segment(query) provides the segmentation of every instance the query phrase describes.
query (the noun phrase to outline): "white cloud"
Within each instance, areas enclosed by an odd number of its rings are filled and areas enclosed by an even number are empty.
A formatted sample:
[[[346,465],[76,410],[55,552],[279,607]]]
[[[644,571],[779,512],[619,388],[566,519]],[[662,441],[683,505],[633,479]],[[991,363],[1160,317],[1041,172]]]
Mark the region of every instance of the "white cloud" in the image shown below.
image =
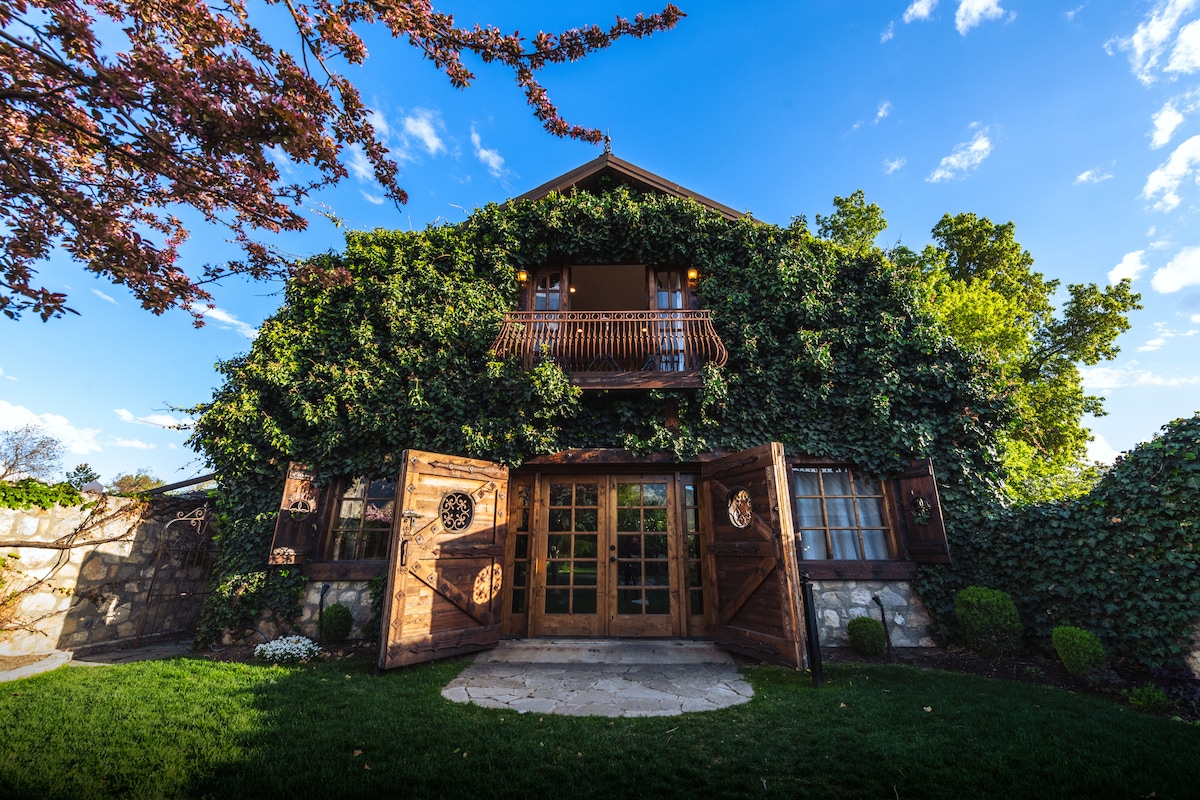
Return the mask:
[[[1196,324],[1200,324],[1200,314],[1196,314],[1189,318],[1190,322]]]
[[[1093,434],[1092,438],[1087,447],[1087,458],[1089,462],[1100,462],[1104,464],[1112,464],[1120,453],[1116,450],[1106,441],[1104,437],[1098,434]]]
[[[906,165],[906,158],[901,157],[894,160],[885,159],[883,163],[885,174],[892,174]]]
[[[1159,149],[1169,142],[1174,132],[1185,119],[1175,106],[1172,101],[1168,101],[1152,118],[1155,127],[1152,136],[1151,149]]]
[[[0,369],[0,376],[12,381],[17,381],[18,379],[14,376],[9,375],[5,375],[3,369]]]
[[[1187,74],[1200,69],[1200,19],[1186,25],[1180,30],[1175,47],[1163,71]]]
[[[1175,387],[1200,384],[1200,376],[1184,377],[1167,377],[1155,374],[1147,370],[1135,369],[1136,362],[1128,367],[1080,367],[1079,370],[1085,389],[1092,391],[1144,386]]]
[[[1167,338],[1162,336],[1160,336],[1148,341],[1136,350],[1139,352],[1151,352],[1159,350],[1162,346],[1166,344]]]
[[[1186,287],[1200,285],[1200,246],[1183,248],[1166,266],[1156,271],[1151,281],[1152,287],[1157,291],[1163,293],[1171,293]]]
[[[0,430],[7,430],[21,427],[28,424],[41,426],[47,433],[60,441],[68,453],[80,455],[100,451],[101,447],[96,440],[96,436],[100,433],[100,429],[75,427],[66,417],[53,414],[37,414],[22,406],[16,406],[0,399]]]
[[[1197,168],[1200,164],[1200,134],[1190,138],[1179,145],[1171,154],[1168,159],[1148,176],[1141,195],[1148,200],[1153,200],[1157,194],[1162,197],[1154,202],[1155,209],[1163,211],[1171,211],[1181,203],[1182,199],[1178,193],[1181,184],[1187,179],[1193,177]]]
[[[115,305],[119,305],[117,300],[101,291],[97,289],[92,289],[92,293],[103,300]]]
[[[121,420],[128,423],[136,423],[164,428],[177,429],[181,428],[188,429],[194,424],[195,420],[189,417],[177,418],[169,414],[152,414],[142,417],[138,417],[126,409],[120,408],[113,410]]]
[[[217,307],[209,305],[199,314],[207,320],[215,320],[221,330],[232,330],[245,337],[252,340],[258,336],[258,329],[240,320],[235,316]]]
[[[1074,9],[1064,12],[1065,15],[1068,21],[1073,21],[1076,16],[1085,8],[1087,4],[1081,5]]]
[[[351,143],[348,148],[350,155],[349,161],[346,165],[350,172],[357,180],[365,182],[374,182],[374,170],[361,145],[357,143]]]
[[[1155,71],[1158,67],[1161,56],[1174,36],[1182,17],[1194,9],[1200,0],[1158,0],[1150,14],[1137,28],[1132,36],[1126,39],[1113,39],[1105,45],[1111,54],[1113,45],[1119,49],[1128,52],[1131,66],[1138,79],[1148,85],[1156,80]],[[1181,58],[1186,57],[1186,49]]]
[[[438,130],[443,128],[444,126],[437,112],[427,109],[414,109],[413,114],[405,117],[403,121],[404,136],[418,140],[430,155],[435,155],[446,150],[444,143],[438,134]]]
[[[372,109],[367,111],[367,121],[371,124],[380,140],[385,140],[390,136],[391,132],[390,126],[382,112]]]
[[[929,18],[932,12],[937,5],[938,0],[914,0],[906,9],[903,15],[903,22],[909,23],[915,20],[925,20]]]
[[[1015,12],[1008,12],[1000,6],[999,0],[961,0],[955,16],[956,28],[961,35],[965,35],[970,29],[979,25],[986,21],[1002,18],[1007,15],[1009,22],[1016,18]]]
[[[1135,281],[1148,266],[1143,259],[1145,250],[1139,250],[1125,254],[1122,260],[1110,270],[1107,277],[1110,284],[1115,284],[1126,278]]]
[[[1097,183],[1113,178],[1112,174],[1097,168],[1098,169],[1090,169],[1078,175],[1072,185],[1090,184]]]
[[[385,204],[386,198],[369,193],[363,190],[360,190],[360,194],[365,200],[374,205],[380,205]]]
[[[889,101],[884,101],[878,108],[874,121],[875,124],[886,118],[890,114],[892,107],[892,103]]]
[[[894,21],[889,23],[888,27],[880,35],[880,42],[885,43],[893,38],[895,34],[895,26]]]
[[[470,136],[477,158],[488,168],[489,173],[494,177],[499,178],[505,175],[507,171],[504,167],[504,159],[497,150],[483,148],[480,136],[473,125]]]
[[[987,127],[976,133],[975,137],[971,141],[958,144],[950,155],[943,158],[938,166],[926,180],[930,182],[940,182],[960,177],[967,171],[975,169],[989,156],[993,146],[987,135]]]
[[[155,449],[154,445],[146,443],[136,439],[127,440],[119,438],[115,438],[110,444],[117,447],[145,450]]]

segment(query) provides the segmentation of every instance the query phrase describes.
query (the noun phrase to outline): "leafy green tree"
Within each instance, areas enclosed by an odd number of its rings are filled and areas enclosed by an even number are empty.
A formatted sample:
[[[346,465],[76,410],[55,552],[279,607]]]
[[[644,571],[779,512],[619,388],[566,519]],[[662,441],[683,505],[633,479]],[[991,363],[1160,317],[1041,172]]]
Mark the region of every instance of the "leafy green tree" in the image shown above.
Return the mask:
[[[134,473],[122,473],[115,478],[109,488],[111,493],[119,495],[136,495],[164,485],[166,483],[144,468]]]
[[[874,203],[866,204],[864,190],[858,189],[847,197],[835,196],[833,202],[835,209],[834,213],[828,216],[817,214],[815,217],[818,233],[821,238],[840,244],[857,253],[865,253],[874,248],[875,239],[887,226],[881,207]]]
[[[66,474],[66,483],[76,490],[81,490],[83,486],[99,480],[100,475],[86,463],[83,463],[78,465]]]
[[[984,217],[968,213],[944,216],[931,231],[935,242],[918,254],[900,247],[892,254],[897,263],[917,268],[922,278],[925,304],[963,348],[982,354],[998,368],[1017,414],[1002,436],[1003,457],[1009,473],[1009,495],[1017,500],[1029,501],[1078,496],[1094,482],[1097,472],[1085,460],[1090,431],[1082,425],[1084,414],[1103,415],[1101,398],[1085,394],[1077,364],[1093,365],[1117,355],[1116,337],[1129,328],[1127,312],[1142,307],[1128,280],[1102,289],[1093,284],[1070,284],[1061,310],[1056,313],[1055,296],[1061,285],[1033,269],[1034,259],[1014,238],[1014,223],[996,224]]]

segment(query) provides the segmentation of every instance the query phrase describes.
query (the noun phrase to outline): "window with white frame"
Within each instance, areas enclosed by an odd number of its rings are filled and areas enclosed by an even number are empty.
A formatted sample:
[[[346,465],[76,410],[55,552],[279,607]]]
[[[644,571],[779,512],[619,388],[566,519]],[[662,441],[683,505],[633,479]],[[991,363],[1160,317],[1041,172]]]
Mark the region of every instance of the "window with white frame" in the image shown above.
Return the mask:
[[[894,557],[889,548],[889,527],[883,482],[850,466],[822,466],[795,466],[792,471],[792,495],[797,548],[801,560],[887,560]]]

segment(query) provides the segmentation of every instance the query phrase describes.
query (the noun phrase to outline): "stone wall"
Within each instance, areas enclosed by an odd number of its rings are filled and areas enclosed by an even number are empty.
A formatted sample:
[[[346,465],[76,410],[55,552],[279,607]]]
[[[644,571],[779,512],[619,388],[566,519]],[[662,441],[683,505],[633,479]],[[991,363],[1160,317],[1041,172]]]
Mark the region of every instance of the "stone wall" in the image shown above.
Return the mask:
[[[931,617],[919,597],[915,595],[907,581],[878,581],[822,580],[812,582],[819,631],[820,643],[827,646],[849,646],[846,629],[849,621],[855,617],[868,616],[876,620],[880,619],[880,608],[871,599],[877,595],[882,601],[892,642],[895,647],[931,647],[936,645],[930,634]]]
[[[350,609],[354,622],[354,626],[350,635],[352,639],[364,638],[362,627],[371,619],[371,593],[367,581],[329,581],[327,582],[311,582],[306,585],[302,602],[302,611],[297,623],[300,632],[315,640],[319,640],[318,617],[321,606],[321,593],[324,586],[330,587],[325,593],[324,604],[325,609],[336,603],[341,603]]]
[[[117,648],[135,642],[153,575],[155,550],[168,522],[205,504],[203,498],[156,498],[148,504],[132,499],[85,493],[85,506],[22,510],[0,508],[0,542],[71,543],[77,545],[64,549],[4,546],[3,554],[14,569],[6,572],[5,593],[38,583],[33,591],[22,596],[5,623],[8,632],[0,633],[0,654],[11,655],[42,653],[58,649],[79,652]]]

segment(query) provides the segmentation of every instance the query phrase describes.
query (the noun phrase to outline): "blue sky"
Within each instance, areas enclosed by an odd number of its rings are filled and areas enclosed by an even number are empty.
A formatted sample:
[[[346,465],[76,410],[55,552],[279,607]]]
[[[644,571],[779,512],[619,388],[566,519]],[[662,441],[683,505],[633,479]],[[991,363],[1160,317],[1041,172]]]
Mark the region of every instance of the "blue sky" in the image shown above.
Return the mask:
[[[1146,308],[1133,314],[1117,360],[1083,370],[1088,390],[1105,397],[1108,415],[1088,422],[1096,436],[1093,453],[1104,461],[1150,437],[1167,421],[1200,410],[1200,1],[901,0],[727,3],[710,0],[677,0],[686,17],[676,29],[546,70],[542,82],[568,121],[608,130],[617,156],[764,221],[785,224],[796,214],[830,213],[832,198],[862,188],[890,222],[877,243],[921,248],[943,213],[971,212],[1016,225],[1016,238],[1034,255],[1037,270],[1065,284],[1132,278]],[[146,467],[168,482],[206,472],[202,459],[185,447],[186,408],[207,400],[220,380],[213,364],[248,351],[257,326],[279,306],[281,286],[230,281],[215,288],[215,306],[201,330],[181,311],[156,317],[142,310],[127,292],[64,260],[46,264],[41,274],[48,286],[68,292],[81,317],[0,321],[0,429],[37,421],[65,443],[64,469],[86,460],[106,479]],[[599,148],[545,135],[504,70],[475,62],[476,82],[458,91],[405,43],[368,30],[369,60],[348,72],[376,114],[411,201],[396,209],[347,152],[352,177],[310,203],[310,230],[277,241],[297,256],[340,248],[342,234],[321,212],[332,211],[347,229],[418,228],[462,219],[471,209],[521,193],[596,157]],[[436,4],[463,23],[480,22],[532,34],[660,10],[639,0],[447,2]],[[183,255],[193,270],[233,252],[218,231],[195,228]]]

